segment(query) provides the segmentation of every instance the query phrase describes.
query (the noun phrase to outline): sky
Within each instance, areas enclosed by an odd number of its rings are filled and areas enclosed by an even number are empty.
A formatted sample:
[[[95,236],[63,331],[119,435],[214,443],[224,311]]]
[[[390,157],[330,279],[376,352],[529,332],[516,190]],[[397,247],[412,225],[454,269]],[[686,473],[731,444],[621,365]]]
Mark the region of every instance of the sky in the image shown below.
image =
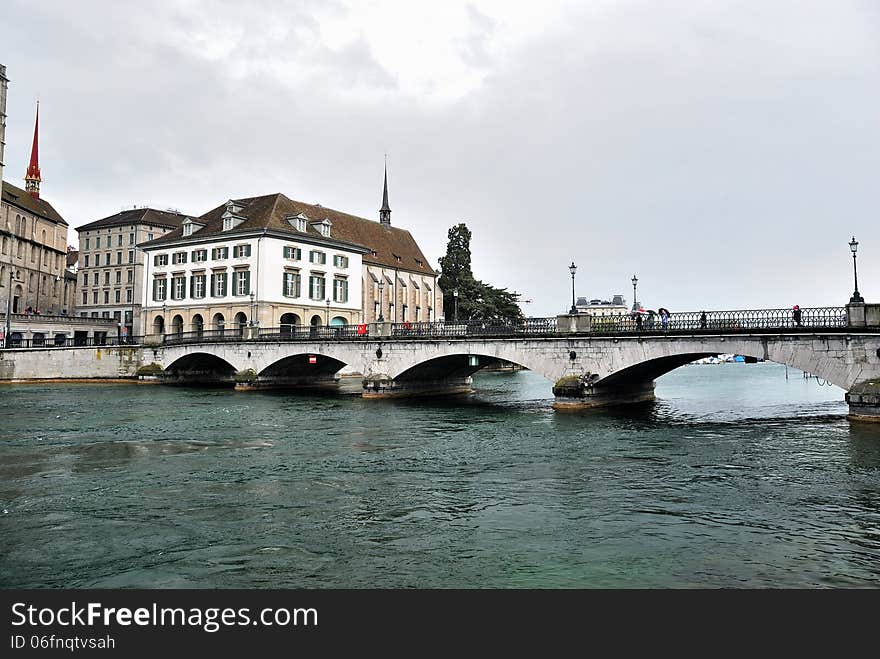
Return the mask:
[[[522,310],[531,317],[564,313],[571,306],[570,262],[577,263],[576,296],[607,299],[621,293],[631,305],[634,273],[643,306],[679,310],[843,306],[854,290],[850,237],[857,237],[859,289],[868,301],[880,301],[880,5],[872,0],[583,0],[576,2],[321,0],[155,0],[149,3],[102,0],[3,0],[0,59],[10,77],[4,179],[22,187],[32,137],[35,103],[39,99],[42,195],[75,227],[137,205],[200,215],[231,198],[275,193],[377,220],[386,153],[393,224],[410,230],[435,269],[451,227],[464,221],[472,232],[473,274],[482,281],[523,294]]]

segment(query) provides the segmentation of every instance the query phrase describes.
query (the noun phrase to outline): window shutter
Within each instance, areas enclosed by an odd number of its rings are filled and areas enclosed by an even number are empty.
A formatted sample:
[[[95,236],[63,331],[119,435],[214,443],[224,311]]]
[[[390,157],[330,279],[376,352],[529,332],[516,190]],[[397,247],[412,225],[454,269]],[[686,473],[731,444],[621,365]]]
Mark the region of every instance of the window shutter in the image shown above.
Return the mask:
[[[158,301],[158,280],[154,278],[153,283],[153,301]]]
[[[211,289],[210,290],[210,295],[212,296],[216,296],[217,291],[216,290],[216,274],[212,273],[211,275],[210,282]]]
[[[244,272],[244,281],[245,295],[249,295],[251,289],[250,286],[250,270]]]

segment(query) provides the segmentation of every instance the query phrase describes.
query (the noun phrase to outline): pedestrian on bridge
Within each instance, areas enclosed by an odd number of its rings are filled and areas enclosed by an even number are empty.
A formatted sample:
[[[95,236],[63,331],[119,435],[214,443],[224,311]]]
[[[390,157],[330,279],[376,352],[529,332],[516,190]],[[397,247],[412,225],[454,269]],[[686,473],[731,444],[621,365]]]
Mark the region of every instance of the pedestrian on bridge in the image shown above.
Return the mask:
[[[795,304],[793,308],[792,316],[796,326],[802,326],[802,312],[799,305]]]

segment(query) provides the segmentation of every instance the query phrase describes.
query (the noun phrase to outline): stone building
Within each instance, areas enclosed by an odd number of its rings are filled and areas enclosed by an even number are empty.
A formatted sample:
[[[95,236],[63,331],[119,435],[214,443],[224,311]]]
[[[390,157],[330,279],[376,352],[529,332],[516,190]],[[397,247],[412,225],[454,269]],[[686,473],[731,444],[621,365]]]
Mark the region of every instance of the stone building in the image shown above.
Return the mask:
[[[29,309],[46,314],[71,314],[72,310],[65,302],[65,280],[68,225],[61,215],[40,194],[41,175],[38,156],[39,105],[37,111],[31,155],[23,189],[3,180],[0,201],[0,299],[6,300],[12,313],[23,313]],[[5,76],[0,75],[4,79],[1,87],[5,89]]]
[[[127,336],[140,336],[145,333],[141,318],[142,290],[144,286],[144,253],[137,245],[163,236],[180,227],[185,216],[177,212],[156,210],[149,208],[132,208],[78,227],[79,251],[75,269],[78,285],[76,310],[79,316],[113,319]]]

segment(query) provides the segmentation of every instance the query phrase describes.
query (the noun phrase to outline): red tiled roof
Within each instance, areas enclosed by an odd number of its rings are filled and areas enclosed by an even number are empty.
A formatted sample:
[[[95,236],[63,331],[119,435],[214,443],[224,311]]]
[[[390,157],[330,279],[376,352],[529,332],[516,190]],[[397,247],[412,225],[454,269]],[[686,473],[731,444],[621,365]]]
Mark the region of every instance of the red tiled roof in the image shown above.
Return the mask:
[[[280,193],[270,195],[232,200],[237,205],[243,208],[235,214],[245,220],[237,226],[227,231],[222,230],[223,216],[227,209],[227,202],[195,219],[206,226],[191,234],[194,239],[220,234],[232,236],[264,229],[291,234],[292,237],[306,235],[314,239],[325,239],[311,223],[327,219],[331,222],[330,239],[365,247],[370,250],[361,257],[365,263],[431,275],[435,273],[409,231],[317,205],[292,200]],[[183,239],[182,227],[141,246],[153,247]],[[301,213],[309,219],[305,233],[296,230],[286,218],[296,216]]]

